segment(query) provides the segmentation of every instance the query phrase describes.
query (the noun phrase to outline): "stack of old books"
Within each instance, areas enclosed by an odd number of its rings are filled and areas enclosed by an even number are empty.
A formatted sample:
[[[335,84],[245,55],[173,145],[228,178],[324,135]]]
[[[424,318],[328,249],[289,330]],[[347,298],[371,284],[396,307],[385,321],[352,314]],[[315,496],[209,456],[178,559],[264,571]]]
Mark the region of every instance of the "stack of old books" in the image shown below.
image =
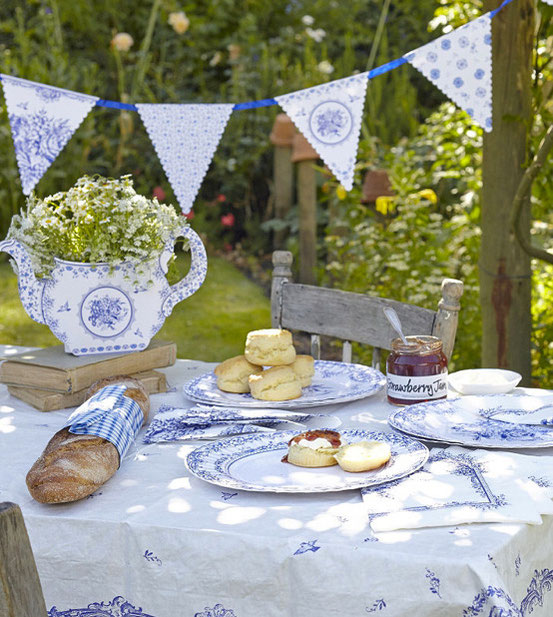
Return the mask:
[[[100,354],[84,356],[75,356],[65,353],[62,345],[26,352],[11,356],[0,364],[0,382],[7,384],[9,393],[42,411],[50,411],[79,405],[85,400],[88,387],[99,379],[124,374],[140,379],[150,394],[166,391],[166,380],[164,374],[153,369],[170,366],[176,362],[176,344],[153,339],[148,348],[142,351],[122,354]]]

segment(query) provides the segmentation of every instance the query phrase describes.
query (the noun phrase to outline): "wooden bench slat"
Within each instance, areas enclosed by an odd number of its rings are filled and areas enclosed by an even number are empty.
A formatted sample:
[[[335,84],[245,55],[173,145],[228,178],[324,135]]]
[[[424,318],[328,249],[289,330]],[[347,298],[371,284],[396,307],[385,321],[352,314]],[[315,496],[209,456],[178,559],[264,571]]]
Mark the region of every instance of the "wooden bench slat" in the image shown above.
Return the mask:
[[[281,288],[282,300],[280,323],[282,327],[346,340],[350,340],[389,349],[391,340],[397,336],[389,324],[383,312],[383,306],[390,306],[395,309],[401,321],[405,334],[432,333],[436,315],[434,311],[386,299],[367,296],[360,294],[333,289],[290,283],[284,283]]]

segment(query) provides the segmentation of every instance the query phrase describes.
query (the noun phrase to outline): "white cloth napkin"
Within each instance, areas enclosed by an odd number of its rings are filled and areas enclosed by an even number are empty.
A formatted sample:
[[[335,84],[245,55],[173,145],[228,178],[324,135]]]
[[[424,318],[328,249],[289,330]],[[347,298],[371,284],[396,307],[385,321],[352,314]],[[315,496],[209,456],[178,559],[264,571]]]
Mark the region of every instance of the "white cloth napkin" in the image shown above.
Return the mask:
[[[501,451],[471,450],[458,446],[432,449],[428,461],[421,470],[403,479],[388,484],[361,490],[370,520],[371,527],[375,532],[411,528],[445,526],[481,522],[520,522],[541,524],[541,514],[553,513],[553,457],[524,455]]]

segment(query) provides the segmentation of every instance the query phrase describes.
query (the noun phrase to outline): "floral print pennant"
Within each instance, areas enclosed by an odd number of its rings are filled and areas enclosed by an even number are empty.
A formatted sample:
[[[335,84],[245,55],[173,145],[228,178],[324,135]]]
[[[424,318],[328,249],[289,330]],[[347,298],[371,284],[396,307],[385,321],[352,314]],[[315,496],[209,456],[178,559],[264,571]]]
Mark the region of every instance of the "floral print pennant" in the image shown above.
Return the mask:
[[[234,104],[137,104],[136,106],[184,214],[190,212],[197,194],[233,110]]]
[[[18,166],[24,194],[28,196],[33,189],[99,99],[97,97],[50,86],[2,74],[1,78]]]
[[[488,13],[407,54],[404,58],[416,68],[454,102],[468,113],[476,123],[488,132],[492,130],[492,88],[491,21],[490,14]]]
[[[275,99],[320,156],[348,192],[352,188],[357,151],[368,78],[368,73],[362,73],[351,77],[338,80],[329,83],[276,97]]]

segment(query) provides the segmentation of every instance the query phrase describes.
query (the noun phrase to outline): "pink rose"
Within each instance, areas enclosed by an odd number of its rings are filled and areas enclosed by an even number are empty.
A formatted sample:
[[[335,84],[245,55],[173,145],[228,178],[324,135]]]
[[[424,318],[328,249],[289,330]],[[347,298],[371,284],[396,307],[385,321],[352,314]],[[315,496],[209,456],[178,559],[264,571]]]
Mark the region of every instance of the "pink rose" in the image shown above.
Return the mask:
[[[156,186],[153,190],[153,197],[157,198],[159,202],[160,201],[164,201],[166,197],[166,193],[165,192],[161,186]]]
[[[235,223],[235,218],[233,214],[232,213],[228,213],[228,214],[222,216],[221,219],[221,224],[226,227],[233,227]]]

